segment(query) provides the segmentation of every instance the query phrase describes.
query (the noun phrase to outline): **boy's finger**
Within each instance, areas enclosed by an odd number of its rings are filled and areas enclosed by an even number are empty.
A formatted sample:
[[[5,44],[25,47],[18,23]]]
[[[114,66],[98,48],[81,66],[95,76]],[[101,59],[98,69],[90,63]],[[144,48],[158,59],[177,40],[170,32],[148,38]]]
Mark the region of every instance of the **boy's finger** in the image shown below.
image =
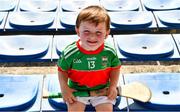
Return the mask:
[[[73,101],[77,101],[76,97],[73,96],[71,97]]]
[[[73,104],[71,103],[75,103],[74,102],[72,98],[69,98],[68,101],[68,103]]]
[[[109,94],[108,97],[108,99],[113,100],[117,97],[116,96],[115,94]]]
[[[110,99],[111,100],[113,96],[114,95],[110,94],[108,95],[108,99]]]

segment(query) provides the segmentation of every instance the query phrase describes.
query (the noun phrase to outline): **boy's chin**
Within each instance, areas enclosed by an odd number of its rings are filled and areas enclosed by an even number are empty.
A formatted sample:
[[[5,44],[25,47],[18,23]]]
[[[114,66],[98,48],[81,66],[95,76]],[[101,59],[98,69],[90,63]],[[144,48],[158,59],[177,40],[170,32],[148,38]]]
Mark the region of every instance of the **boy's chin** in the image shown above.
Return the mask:
[[[94,51],[98,49],[100,47],[89,47],[88,51]]]
[[[87,51],[94,51],[98,49],[96,49],[90,49]]]

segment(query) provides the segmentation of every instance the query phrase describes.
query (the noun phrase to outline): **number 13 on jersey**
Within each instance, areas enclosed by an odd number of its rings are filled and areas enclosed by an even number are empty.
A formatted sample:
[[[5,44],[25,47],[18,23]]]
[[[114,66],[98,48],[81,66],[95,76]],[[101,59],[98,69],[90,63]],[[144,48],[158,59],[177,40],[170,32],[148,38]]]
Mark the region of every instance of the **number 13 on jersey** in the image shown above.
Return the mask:
[[[95,61],[88,61],[88,68],[90,69],[94,69],[95,67]]]

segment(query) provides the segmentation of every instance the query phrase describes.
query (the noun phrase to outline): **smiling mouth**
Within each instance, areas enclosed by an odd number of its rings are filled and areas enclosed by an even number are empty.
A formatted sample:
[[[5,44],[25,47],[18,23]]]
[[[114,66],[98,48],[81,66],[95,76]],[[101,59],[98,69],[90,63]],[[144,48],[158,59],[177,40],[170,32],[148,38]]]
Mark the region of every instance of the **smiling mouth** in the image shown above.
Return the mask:
[[[97,41],[86,41],[89,43],[93,44],[97,43]]]

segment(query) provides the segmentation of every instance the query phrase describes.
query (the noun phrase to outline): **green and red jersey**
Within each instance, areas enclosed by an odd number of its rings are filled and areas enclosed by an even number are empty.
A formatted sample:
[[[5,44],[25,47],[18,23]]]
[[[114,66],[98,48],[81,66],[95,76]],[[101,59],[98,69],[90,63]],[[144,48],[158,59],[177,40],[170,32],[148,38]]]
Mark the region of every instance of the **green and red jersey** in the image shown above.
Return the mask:
[[[79,41],[77,41],[67,46],[63,51],[58,61],[58,70],[61,71],[66,71],[68,72],[69,82],[69,86],[78,90],[91,90],[98,89],[106,87],[109,84],[110,72],[113,68],[114,69],[120,68],[120,64],[121,64],[114,49],[109,45],[105,43],[96,50],[94,51],[88,51],[84,49],[79,45]]]

